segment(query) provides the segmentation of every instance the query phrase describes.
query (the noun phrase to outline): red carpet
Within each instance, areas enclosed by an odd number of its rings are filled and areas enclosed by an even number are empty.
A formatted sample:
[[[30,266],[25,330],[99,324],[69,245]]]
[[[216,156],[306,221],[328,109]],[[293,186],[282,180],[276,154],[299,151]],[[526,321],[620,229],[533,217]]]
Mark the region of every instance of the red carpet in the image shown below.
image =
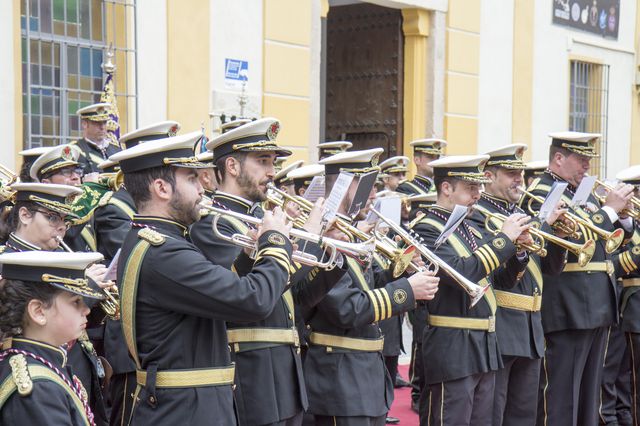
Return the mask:
[[[407,387],[393,389],[395,392],[394,402],[389,415],[400,419],[400,425],[405,426],[419,426],[419,419],[417,413],[411,410],[411,388]],[[408,379],[408,365],[399,365],[399,371],[403,378]]]

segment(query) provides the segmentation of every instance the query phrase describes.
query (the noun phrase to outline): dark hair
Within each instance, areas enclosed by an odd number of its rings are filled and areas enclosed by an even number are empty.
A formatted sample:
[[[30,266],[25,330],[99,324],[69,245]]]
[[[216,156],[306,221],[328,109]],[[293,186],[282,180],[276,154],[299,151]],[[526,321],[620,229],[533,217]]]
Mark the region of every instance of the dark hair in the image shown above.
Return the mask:
[[[549,151],[549,163],[551,163],[556,153],[559,153],[566,157],[568,157],[571,153],[572,152],[567,149],[562,147],[551,145]]]
[[[35,182],[35,180],[30,176],[30,172],[31,166],[32,166],[34,161],[28,161],[24,160],[19,174],[20,182],[23,183],[28,183]]]
[[[19,216],[19,212],[21,208],[25,208],[33,215],[38,210],[37,206],[34,202],[28,201],[17,201],[11,210],[11,212],[7,220],[8,227],[10,232],[15,232],[20,222]]]
[[[2,279],[0,282],[0,333],[4,337],[8,337],[20,334],[26,319],[26,311],[29,302],[34,299],[42,301],[46,307],[50,307],[53,303],[54,299],[62,290],[48,284],[16,280]]]
[[[448,182],[455,190],[457,183],[460,179],[453,177],[444,177],[434,176],[434,183],[437,193],[439,194],[441,193],[442,185],[444,182]]]
[[[219,183],[223,183],[225,179],[226,175],[226,169],[225,165],[226,159],[231,157],[239,161],[240,165],[243,166],[246,159],[248,155],[248,152],[244,152],[240,151],[232,154],[226,155],[220,158],[215,161],[215,176],[218,182]]]
[[[124,180],[125,186],[132,198],[138,211],[144,208],[144,206],[151,198],[150,186],[153,181],[157,179],[161,179],[169,183],[174,189],[176,181],[175,174],[175,168],[170,166],[159,166],[153,168],[145,169],[140,171],[128,173],[124,173]]]
[[[0,245],[5,244],[9,236],[12,231],[11,225],[12,207],[8,206],[0,207]]]

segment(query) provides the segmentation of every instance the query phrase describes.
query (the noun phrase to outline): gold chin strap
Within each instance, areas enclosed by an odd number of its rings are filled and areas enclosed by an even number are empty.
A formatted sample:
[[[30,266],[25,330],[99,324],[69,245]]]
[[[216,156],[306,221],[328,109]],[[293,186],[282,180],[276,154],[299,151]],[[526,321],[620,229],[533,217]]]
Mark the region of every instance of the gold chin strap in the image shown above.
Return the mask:
[[[164,158],[163,160],[163,164],[167,165],[178,164],[202,164],[194,155],[193,157],[189,157],[169,158]]]
[[[42,169],[37,172],[41,175],[44,175],[51,171],[53,171],[60,168],[63,168],[71,166],[78,166],[78,165],[77,161],[73,160],[66,160],[68,161],[64,161],[56,163],[50,166],[46,167]]]
[[[429,148],[422,148],[418,147],[413,149],[416,151],[431,155],[442,155],[443,153],[441,149]]]
[[[85,288],[89,289],[88,283],[88,279],[79,278],[77,279],[73,279],[62,277],[57,276],[49,274],[43,274],[41,278],[43,282],[52,283],[56,283],[76,287]]]
[[[278,149],[278,147],[273,141],[267,140],[263,140],[265,141],[259,141],[250,143],[238,144],[234,144],[232,147],[233,150],[238,150],[242,149],[260,147],[273,146],[274,149]]]
[[[29,200],[43,205],[48,208],[49,206],[53,209],[57,209],[62,211],[63,213],[68,214],[72,213],[72,206],[68,204],[55,201],[39,197],[35,195],[29,195]]]
[[[579,154],[587,156],[591,156],[596,155],[596,153],[594,147],[587,147],[565,143],[562,143],[562,147],[573,151]]]
[[[487,166],[513,166],[524,169],[526,167],[525,163],[518,159],[513,159],[515,160],[507,160],[489,161],[487,162]]]
[[[375,171],[380,171],[380,167],[378,166],[371,166],[373,167],[363,168],[340,168],[340,171],[345,172],[357,174],[364,174]]]
[[[483,174],[478,173],[462,172],[449,172],[448,171],[447,176],[459,178],[468,180],[473,181],[479,183],[486,183],[491,182],[485,178]]]

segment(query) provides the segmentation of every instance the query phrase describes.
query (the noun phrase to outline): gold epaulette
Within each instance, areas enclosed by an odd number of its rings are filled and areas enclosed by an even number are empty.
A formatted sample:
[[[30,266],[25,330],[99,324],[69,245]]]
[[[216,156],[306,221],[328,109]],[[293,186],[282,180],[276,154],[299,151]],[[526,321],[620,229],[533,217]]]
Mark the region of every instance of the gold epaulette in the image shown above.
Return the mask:
[[[165,236],[156,231],[149,228],[141,228],[138,233],[138,237],[145,240],[154,246],[158,246],[163,244],[166,240]]]
[[[30,395],[33,389],[33,383],[28,369],[26,357],[21,354],[16,354],[11,357],[9,361],[12,371],[12,378],[17,388],[18,393],[23,397]]]
[[[100,199],[98,203],[98,206],[103,207],[107,205],[112,197],[114,193],[113,191],[107,191]]]

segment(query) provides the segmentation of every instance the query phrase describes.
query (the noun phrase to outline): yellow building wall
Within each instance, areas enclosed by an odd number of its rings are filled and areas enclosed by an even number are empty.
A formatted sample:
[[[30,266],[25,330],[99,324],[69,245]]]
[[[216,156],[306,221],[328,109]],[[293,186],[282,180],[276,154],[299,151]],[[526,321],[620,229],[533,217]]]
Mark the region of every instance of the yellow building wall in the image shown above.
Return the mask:
[[[454,155],[473,154],[477,153],[478,135],[478,106],[479,72],[480,28],[480,0],[450,0],[446,23],[445,97],[444,136],[448,143],[446,150],[447,155]]]
[[[513,77],[512,118],[512,143],[526,143],[529,148],[525,153],[525,159],[531,159],[532,151],[532,117],[533,95],[533,59],[534,37],[534,14],[535,2],[528,0],[515,0],[513,28],[514,39],[513,48]]]
[[[640,93],[634,89],[632,99],[632,115],[631,132],[630,155],[630,165],[635,165],[640,164]],[[640,6],[636,10],[636,22],[635,51],[640,53]],[[636,73],[640,73],[640,60],[636,54]]]
[[[17,169],[22,163],[22,158],[17,153],[23,149],[23,118],[22,85],[22,60],[21,37],[21,32],[20,21],[21,17],[20,0],[13,0],[13,55],[14,59],[13,63],[14,67],[14,106],[15,122],[14,133],[15,137],[14,142],[14,152],[16,168],[15,172],[20,173]]]
[[[311,104],[310,93],[311,83],[310,79],[311,71],[311,27],[312,13],[311,0],[264,0],[264,39],[263,62],[263,94],[262,113],[264,117],[271,116],[280,120],[281,128],[278,138],[278,143],[291,149],[293,153],[286,164],[301,159],[308,163],[309,159],[309,147],[317,145],[317,141],[310,141],[310,118]]]
[[[190,0],[187,7],[184,1],[176,0],[167,0],[167,119],[180,121],[183,133],[199,130],[203,122],[206,134],[211,134],[209,115],[210,73],[210,37],[209,30],[210,22],[209,17],[210,13],[209,0]]]

